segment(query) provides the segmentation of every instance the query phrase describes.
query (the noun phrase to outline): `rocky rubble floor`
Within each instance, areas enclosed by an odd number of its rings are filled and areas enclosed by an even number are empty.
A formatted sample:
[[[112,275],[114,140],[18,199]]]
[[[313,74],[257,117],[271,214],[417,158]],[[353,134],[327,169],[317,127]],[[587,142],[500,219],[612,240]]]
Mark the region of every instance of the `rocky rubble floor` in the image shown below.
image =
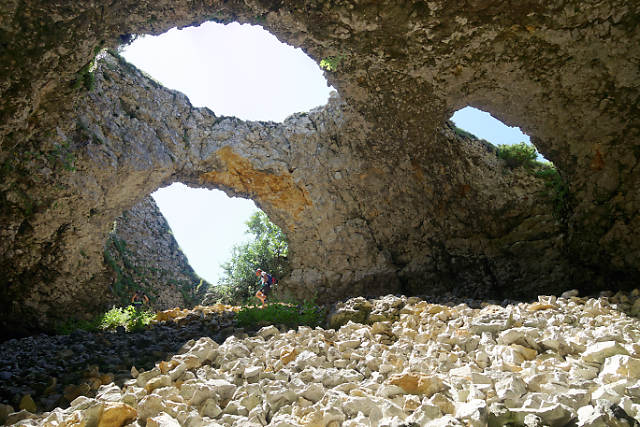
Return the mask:
[[[145,371],[132,370],[133,377],[120,385],[113,383],[100,386],[95,397],[78,396],[66,409],[59,408],[38,415],[23,411],[9,415],[7,424],[21,425],[78,426],[300,426],[612,426],[638,425],[640,414],[640,319],[627,314],[640,307],[637,291],[596,298],[579,298],[576,291],[565,293],[562,297],[542,296],[535,302],[470,308],[467,304],[433,304],[416,297],[387,296],[377,299],[354,298],[338,305],[328,322],[337,329],[307,328],[285,331],[269,325],[252,336],[237,334],[229,337],[220,345],[208,336],[188,341],[176,354]]]
[[[208,335],[221,344],[234,330],[234,308],[230,306],[216,305],[207,307],[197,307],[193,310],[175,309],[157,313],[154,325],[147,330],[128,333],[122,326],[114,331],[97,333],[77,330],[68,335],[49,336],[44,334],[25,338],[5,341],[0,347],[0,424],[12,408],[29,408],[32,412],[49,411],[57,406],[66,407],[79,395],[94,396],[101,385],[115,383],[122,385],[125,380],[130,379],[132,366],[145,370],[153,368],[156,362],[174,354],[189,340]]]

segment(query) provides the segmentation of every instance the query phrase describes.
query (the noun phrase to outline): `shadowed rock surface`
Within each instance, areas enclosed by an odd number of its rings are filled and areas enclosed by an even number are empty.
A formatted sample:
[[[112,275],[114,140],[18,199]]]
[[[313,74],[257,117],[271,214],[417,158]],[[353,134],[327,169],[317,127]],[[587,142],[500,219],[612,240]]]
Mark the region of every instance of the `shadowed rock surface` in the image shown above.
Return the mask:
[[[577,287],[587,290],[630,287],[640,276],[640,202],[638,85],[640,49],[639,6],[628,2],[527,1],[508,7],[496,1],[334,3],[322,1],[175,2],[92,4],[10,1],[2,4],[0,68],[1,257],[3,312],[8,325],[46,326],[69,310],[91,312],[107,305],[109,274],[102,260],[103,246],[113,220],[161,185],[176,181],[251,198],[289,235],[293,271],[281,286],[298,298],[317,292],[321,299],[332,300],[343,296],[392,292],[423,293],[447,289],[468,296],[523,297]],[[89,74],[97,47],[113,47],[137,33],[154,33],[211,19],[219,21],[259,22],[285,42],[301,47],[314,59],[332,58],[336,69],[325,74],[340,94],[323,109],[293,116],[282,124],[245,122],[191,107],[184,96],[165,89],[109,55]],[[474,105],[527,132],[541,152],[556,165],[569,190],[560,211],[543,181],[524,170],[509,170],[486,144],[457,136],[445,119],[464,105]]]
[[[152,198],[148,196],[117,218],[108,236],[104,254],[105,263],[113,271],[110,290],[118,305],[127,306],[136,290],[142,290],[151,300],[143,306],[148,310],[165,310],[176,307],[191,307],[202,298],[209,284],[196,275],[175,239],[167,222]]]

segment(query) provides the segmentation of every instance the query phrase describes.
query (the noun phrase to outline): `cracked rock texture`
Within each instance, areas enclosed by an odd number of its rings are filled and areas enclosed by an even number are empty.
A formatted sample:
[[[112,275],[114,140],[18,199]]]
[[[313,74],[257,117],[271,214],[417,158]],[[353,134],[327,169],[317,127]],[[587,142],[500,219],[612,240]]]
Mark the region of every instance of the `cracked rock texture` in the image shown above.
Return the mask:
[[[0,201],[0,263],[4,326],[44,327],[69,311],[92,312],[109,303],[108,285],[112,275],[102,261],[103,247],[113,220],[160,186],[176,180],[251,198],[289,235],[293,273],[282,281],[282,289],[299,297],[315,293],[328,300],[348,295],[392,292],[419,293],[447,290],[470,296],[527,297],[575,286],[587,290],[630,287],[640,279],[640,186],[639,157],[640,5],[629,1],[527,0],[514,6],[491,0],[443,1],[207,1],[137,2],[4,1],[0,7]],[[302,48],[317,61],[333,56],[337,65],[326,77],[339,93],[324,109],[293,116],[282,124],[245,122],[191,107],[182,95],[165,89],[107,54],[92,76],[87,73],[96,52],[103,46],[114,47],[134,34],[163,32],[171,27],[197,24],[206,20],[259,22],[283,41]],[[569,189],[564,208],[559,214],[544,182],[522,170],[508,170],[485,143],[458,137],[445,120],[464,105],[474,105],[527,132],[540,151],[555,164]]]

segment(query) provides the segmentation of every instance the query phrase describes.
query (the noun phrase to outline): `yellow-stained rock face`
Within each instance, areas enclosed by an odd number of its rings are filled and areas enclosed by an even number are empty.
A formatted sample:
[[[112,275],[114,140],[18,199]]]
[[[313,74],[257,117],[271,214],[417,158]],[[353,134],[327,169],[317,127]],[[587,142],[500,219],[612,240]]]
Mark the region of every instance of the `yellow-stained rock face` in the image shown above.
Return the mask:
[[[206,183],[233,188],[236,192],[247,194],[251,197],[269,205],[273,209],[285,212],[296,220],[304,210],[312,204],[308,191],[296,184],[290,174],[273,174],[255,169],[249,160],[235,153],[231,147],[226,146],[216,151],[216,156],[222,164],[221,170],[208,172],[201,175],[201,180]]]

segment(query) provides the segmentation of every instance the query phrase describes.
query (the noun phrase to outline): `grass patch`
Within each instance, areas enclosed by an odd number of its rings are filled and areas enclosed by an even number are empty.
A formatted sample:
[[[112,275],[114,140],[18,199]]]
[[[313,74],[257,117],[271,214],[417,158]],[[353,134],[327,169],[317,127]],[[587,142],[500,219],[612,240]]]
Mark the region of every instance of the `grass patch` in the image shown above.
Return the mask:
[[[100,317],[97,317],[91,320],[69,319],[58,322],[55,327],[55,333],[61,335],[68,335],[77,330],[94,331],[98,331],[100,324]]]
[[[268,304],[264,307],[253,305],[244,305],[237,314],[238,325],[242,327],[260,327],[272,324],[282,324],[289,327],[304,326],[316,327],[322,324],[325,316],[325,312],[324,308],[318,306],[312,301],[305,301],[300,304],[280,302],[273,302]]]
[[[92,332],[109,330],[113,330],[120,326],[124,327],[126,331],[131,332],[144,329],[156,315],[152,311],[139,310],[132,306],[124,308],[114,307],[110,310],[90,320],[69,319],[58,324],[55,329],[57,334],[67,335],[77,330],[83,330]]]

